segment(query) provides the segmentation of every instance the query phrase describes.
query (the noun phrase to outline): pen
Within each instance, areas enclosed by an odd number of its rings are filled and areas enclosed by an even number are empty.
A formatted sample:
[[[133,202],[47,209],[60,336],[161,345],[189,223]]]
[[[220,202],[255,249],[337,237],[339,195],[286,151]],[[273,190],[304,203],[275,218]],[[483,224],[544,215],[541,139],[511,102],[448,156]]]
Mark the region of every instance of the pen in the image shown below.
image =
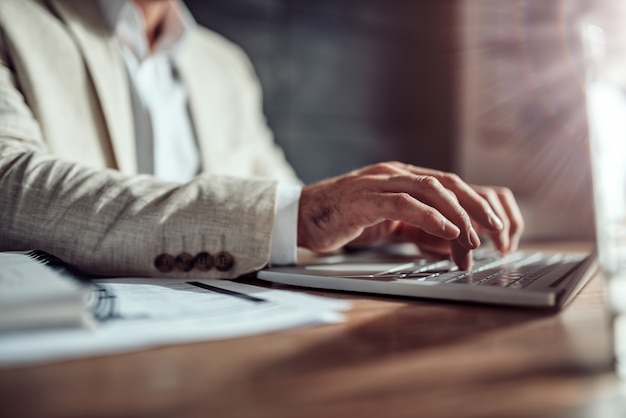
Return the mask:
[[[191,282],[186,282],[187,284],[218,293],[232,296],[256,303],[263,303],[267,302],[267,300],[259,298],[242,293],[210,285],[196,281]]]

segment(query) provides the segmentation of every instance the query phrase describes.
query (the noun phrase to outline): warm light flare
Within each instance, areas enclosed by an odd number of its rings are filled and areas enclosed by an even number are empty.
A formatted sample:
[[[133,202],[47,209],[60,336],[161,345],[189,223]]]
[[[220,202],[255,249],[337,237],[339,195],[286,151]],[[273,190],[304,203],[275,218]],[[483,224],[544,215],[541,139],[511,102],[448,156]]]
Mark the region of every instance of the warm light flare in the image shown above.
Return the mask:
[[[461,106],[461,172],[472,181],[484,183],[497,179],[498,183],[512,188],[524,206],[530,228],[527,238],[591,238],[593,234],[593,216],[591,174],[585,92],[585,70],[579,30],[581,21],[602,8],[596,0],[528,1],[474,0],[464,5],[461,60],[463,64],[461,69],[463,99]]]

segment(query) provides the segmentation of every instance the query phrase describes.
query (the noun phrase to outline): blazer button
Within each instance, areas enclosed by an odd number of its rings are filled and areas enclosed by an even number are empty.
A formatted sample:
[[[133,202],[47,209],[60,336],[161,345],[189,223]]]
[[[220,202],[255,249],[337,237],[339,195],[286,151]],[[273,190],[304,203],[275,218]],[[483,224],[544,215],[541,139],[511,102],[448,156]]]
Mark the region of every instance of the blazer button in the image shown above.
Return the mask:
[[[230,253],[223,251],[214,256],[214,264],[216,269],[223,272],[230,270],[233,266],[234,262],[234,258]]]
[[[154,261],[154,265],[159,272],[163,273],[167,273],[172,271],[174,267],[175,261],[174,257],[172,255],[163,253],[156,257]]]
[[[213,257],[207,252],[199,252],[195,257],[195,268],[200,271],[207,271],[212,269],[213,265]]]
[[[175,258],[175,266],[177,270],[184,272],[188,272],[192,270],[194,266],[194,257],[188,253],[184,252],[180,254]]]

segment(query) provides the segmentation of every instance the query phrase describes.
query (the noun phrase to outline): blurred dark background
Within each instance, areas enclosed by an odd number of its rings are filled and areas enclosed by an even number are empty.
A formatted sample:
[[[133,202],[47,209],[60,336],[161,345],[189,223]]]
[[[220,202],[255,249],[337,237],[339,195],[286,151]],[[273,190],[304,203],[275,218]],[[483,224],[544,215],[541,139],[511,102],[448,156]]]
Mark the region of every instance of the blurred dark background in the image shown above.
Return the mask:
[[[271,128],[302,180],[308,183],[380,161],[395,160],[459,173],[470,183],[508,186],[516,195],[529,226],[525,235],[528,239],[587,239],[593,235],[591,184],[580,47],[577,43],[578,22],[598,0],[185,0],[198,22],[242,46],[252,60],[264,89],[264,109]]]
[[[185,0],[188,6],[200,24],[214,30],[243,47],[252,60],[264,89],[264,107],[268,121],[279,143],[303,180],[309,182],[344,172],[371,163],[393,159],[448,170],[452,169],[456,114],[453,100],[455,87],[453,68],[455,40],[451,29],[454,25],[454,0]]]

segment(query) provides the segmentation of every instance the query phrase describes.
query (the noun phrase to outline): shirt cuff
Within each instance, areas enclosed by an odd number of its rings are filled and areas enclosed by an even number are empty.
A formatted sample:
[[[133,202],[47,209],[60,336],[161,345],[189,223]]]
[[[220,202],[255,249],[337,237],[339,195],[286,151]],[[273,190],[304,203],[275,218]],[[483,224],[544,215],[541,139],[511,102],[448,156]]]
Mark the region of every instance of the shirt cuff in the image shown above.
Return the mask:
[[[295,264],[297,260],[297,226],[299,203],[302,187],[298,186],[279,184],[277,189],[275,211],[275,218],[272,231],[271,244],[270,264],[277,265],[284,265]]]

